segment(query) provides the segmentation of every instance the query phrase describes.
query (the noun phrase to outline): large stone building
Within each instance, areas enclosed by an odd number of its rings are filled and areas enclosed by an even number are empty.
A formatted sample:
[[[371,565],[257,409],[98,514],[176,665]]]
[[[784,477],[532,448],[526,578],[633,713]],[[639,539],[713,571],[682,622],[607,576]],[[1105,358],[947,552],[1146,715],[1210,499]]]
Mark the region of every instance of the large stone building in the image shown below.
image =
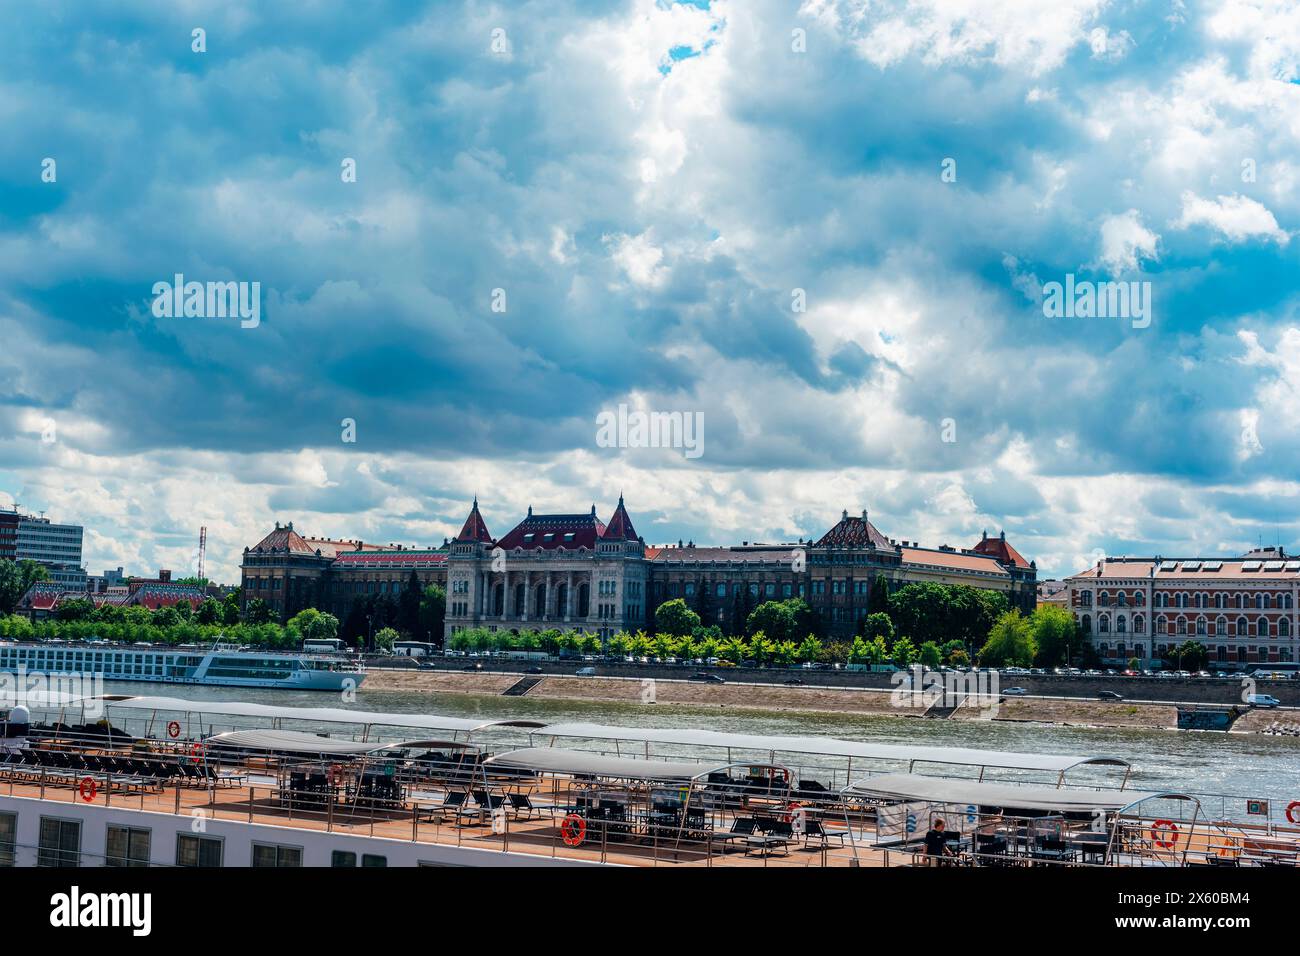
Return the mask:
[[[1287,557],[1282,548],[1263,548],[1234,559],[1139,557],[1106,557],[1093,567],[1067,579],[1070,608],[1104,663],[1119,665],[1135,657],[1145,666],[1162,658],[1169,649],[1193,639],[1208,648],[1211,667],[1240,668],[1251,664],[1300,661],[1300,619],[1296,618],[1300,594],[1300,560]]]
[[[438,583],[448,591],[444,637],[464,628],[578,630],[607,637],[620,630],[650,629],[655,609],[667,599],[682,598],[705,619],[729,632],[739,632],[752,608],[765,601],[802,596],[818,614],[827,637],[850,638],[873,607],[873,591],[880,579],[891,589],[919,581],[969,585],[1003,592],[1012,606],[1031,611],[1035,605],[1036,571],[1002,536],[985,536],[972,549],[924,548],[915,542],[890,540],[873,525],[866,514],[843,513],[839,522],[817,540],[770,544],[744,542],[732,547],[700,547],[691,542],[649,547],[639,535],[621,497],[608,522],[601,521],[594,505],[584,513],[528,515],[501,538],[493,538],[475,500],[460,532],[441,548],[423,550],[303,537],[288,523],[243,552],[242,579],[244,601],[262,597],[283,621],[305,607],[317,607],[344,618],[359,599],[369,595],[399,595],[414,571],[421,584]]]

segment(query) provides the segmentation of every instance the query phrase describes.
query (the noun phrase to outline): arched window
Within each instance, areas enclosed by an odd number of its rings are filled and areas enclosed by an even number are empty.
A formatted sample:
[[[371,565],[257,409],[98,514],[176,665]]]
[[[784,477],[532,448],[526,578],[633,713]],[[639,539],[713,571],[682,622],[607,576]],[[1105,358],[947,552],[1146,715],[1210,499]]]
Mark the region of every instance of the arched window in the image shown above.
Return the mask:
[[[1127,606],[1127,593],[1125,592],[1121,591],[1117,593],[1117,606],[1122,607]]]
[[[1237,618],[1236,623],[1235,636],[1239,637],[1244,637],[1248,635],[1248,626],[1247,619],[1243,616]]]
[[[1270,624],[1267,618],[1260,617],[1258,620],[1257,633],[1259,637],[1270,637]]]
[[[1105,634],[1109,632],[1109,616],[1106,614],[1101,614],[1098,619],[1099,633]]]
[[[1289,619],[1284,617],[1278,620],[1278,634],[1282,637],[1286,637],[1290,635],[1290,628]]]
[[[1116,619],[1116,632],[1122,634],[1127,632],[1127,618],[1120,614]]]
[[[1145,620],[1143,615],[1139,614],[1134,616],[1133,623],[1133,633],[1138,634],[1144,633],[1145,629]]]
[[[1208,631],[1207,626],[1207,620],[1202,616],[1196,619],[1196,634],[1199,636],[1206,636]]]
[[[1135,591],[1133,597],[1133,602],[1135,606],[1143,606],[1145,601],[1143,592],[1139,591]]]
[[[1214,633],[1218,636],[1226,636],[1228,632],[1227,618],[1221,615],[1216,618],[1214,628]]]
[[[1085,634],[1090,634],[1092,631],[1091,616],[1087,614],[1082,615],[1081,623],[1082,629]]]
[[[1109,606],[1109,592],[1105,591],[1100,591],[1098,594],[1098,606],[1105,607]]]
[[[1188,632],[1188,623],[1186,618],[1182,616],[1179,616],[1176,621],[1177,627],[1177,634],[1182,635],[1186,635]]]

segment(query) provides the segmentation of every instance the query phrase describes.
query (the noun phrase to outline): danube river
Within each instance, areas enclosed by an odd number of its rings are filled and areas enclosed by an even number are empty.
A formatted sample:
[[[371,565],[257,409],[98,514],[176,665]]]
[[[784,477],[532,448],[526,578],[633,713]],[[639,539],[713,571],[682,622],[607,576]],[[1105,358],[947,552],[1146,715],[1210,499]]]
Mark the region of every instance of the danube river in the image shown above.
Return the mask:
[[[888,716],[796,713],[601,702],[532,699],[462,694],[359,690],[356,702],[340,702],[337,695],[315,692],[117,682],[106,683],[107,692],[140,695],[180,696],[190,700],[241,701],[304,707],[340,707],[372,711],[496,719],[528,717],[551,723],[576,721],[627,726],[673,726],[757,734],[818,735],[884,743],[960,746],[1000,750],[1118,756],[1134,765],[1129,788],[1183,790],[1200,794],[1226,794],[1242,798],[1227,805],[1233,817],[1244,816],[1244,797],[1273,800],[1275,820],[1288,802],[1300,799],[1300,738],[1225,733],[1068,727],[1013,722],[934,720]],[[529,745],[523,730],[487,730],[474,739],[489,749],[498,751]],[[1069,780],[1080,783],[1117,784],[1123,775],[1110,768],[1072,770]],[[257,725],[251,720],[211,718],[215,730]],[[403,732],[388,727],[382,736],[398,740]],[[683,751],[657,746],[654,753],[665,756]],[[323,725],[315,729],[341,732],[340,726]],[[114,725],[121,725],[122,710],[114,713]],[[1218,803],[1206,806],[1207,812],[1218,814]],[[803,766],[817,766],[802,757]],[[134,720],[127,729],[137,732]]]

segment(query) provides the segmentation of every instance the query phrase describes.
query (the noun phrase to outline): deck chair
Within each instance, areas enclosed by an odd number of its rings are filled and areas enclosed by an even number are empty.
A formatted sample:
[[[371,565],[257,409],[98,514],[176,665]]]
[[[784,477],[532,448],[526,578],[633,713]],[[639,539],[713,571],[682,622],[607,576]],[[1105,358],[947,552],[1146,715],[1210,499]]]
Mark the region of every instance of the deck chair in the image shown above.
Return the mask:
[[[507,795],[511,808],[515,815],[516,819],[530,818],[534,815],[540,816],[542,811],[532,803],[528,794],[511,792]]]
[[[805,848],[811,848],[815,841],[820,848],[828,847],[832,841],[836,841],[840,847],[845,846],[846,831],[842,830],[827,831],[820,820],[815,818],[806,818],[804,825]]]
[[[440,806],[435,809],[444,819],[450,814],[454,820],[462,813],[469,795],[466,791],[449,790]]]

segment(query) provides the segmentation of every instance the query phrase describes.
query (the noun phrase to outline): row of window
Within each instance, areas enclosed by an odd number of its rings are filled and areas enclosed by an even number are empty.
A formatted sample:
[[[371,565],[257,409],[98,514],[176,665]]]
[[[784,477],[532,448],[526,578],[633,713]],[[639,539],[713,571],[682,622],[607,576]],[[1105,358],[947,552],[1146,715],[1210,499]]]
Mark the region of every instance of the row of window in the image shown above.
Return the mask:
[[[1241,645],[1233,649],[1220,644],[1209,649],[1216,661],[1226,663],[1235,657],[1237,663],[1261,662],[1268,662],[1270,648],[1264,646],[1252,647]],[[1126,659],[1130,657],[1145,658],[1145,645],[1140,643],[1130,646],[1122,642],[1117,643],[1112,654],[1110,643],[1100,642],[1097,648],[1099,656],[1105,659]],[[1155,647],[1155,657],[1163,657],[1170,653],[1177,653],[1176,645],[1160,644]],[[1278,662],[1290,662],[1292,656],[1289,648],[1281,648],[1278,652]]]
[[[43,867],[77,867],[81,865],[82,820],[41,816],[40,821],[36,865]],[[151,865],[151,833],[150,829],[110,823],[107,827],[104,865],[112,867],[145,867]],[[179,867],[221,867],[224,863],[224,841],[220,838],[181,833],[176,836],[175,865]],[[253,867],[302,867],[302,846],[253,842],[249,865]],[[14,867],[16,862],[17,813],[0,813],[0,867]],[[334,850],[330,864],[335,867],[357,867],[359,854],[351,851]],[[387,857],[361,853],[361,867],[387,867]]]
[[[1261,616],[1252,621],[1242,615],[1231,622],[1223,615],[1211,621],[1201,615],[1192,622],[1182,615],[1172,621],[1160,614],[1155,620],[1155,634],[1187,635],[1193,633],[1199,636],[1228,636],[1291,637],[1291,625],[1289,619],[1280,617],[1275,622]],[[1100,634],[1110,633],[1112,626],[1110,615],[1102,612],[1097,619],[1097,629]],[[1126,634],[1129,630],[1129,619],[1123,615],[1117,615],[1114,622],[1114,632]],[[1132,617],[1132,632],[1138,634],[1145,633],[1145,620],[1143,615],[1137,614]],[[1091,633],[1092,627],[1091,615],[1084,614],[1080,620],[1085,633]]]
[[[1264,592],[1249,594],[1242,592],[1233,593],[1183,592],[1172,593],[1161,591],[1153,595],[1153,606],[1160,608],[1174,607],[1181,608],[1191,607],[1224,609],[1231,608],[1244,609],[1250,607],[1257,609],[1289,609],[1293,607],[1293,599],[1290,593],[1273,594]],[[1110,607],[1144,606],[1146,598],[1141,590],[1131,592],[1119,591],[1112,597],[1109,591],[1098,591],[1096,604],[1100,607]],[[1093,593],[1089,589],[1078,593],[1078,603],[1082,606],[1093,606]]]

